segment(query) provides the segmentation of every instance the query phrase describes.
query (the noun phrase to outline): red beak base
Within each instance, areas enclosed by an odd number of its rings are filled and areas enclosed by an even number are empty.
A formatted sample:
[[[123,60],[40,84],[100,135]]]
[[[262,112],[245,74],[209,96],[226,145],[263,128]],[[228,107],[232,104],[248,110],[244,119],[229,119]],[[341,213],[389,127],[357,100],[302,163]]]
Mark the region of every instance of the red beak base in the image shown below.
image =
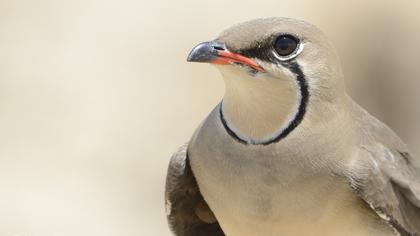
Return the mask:
[[[228,64],[237,63],[241,64],[246,65],[257,71],[262,72],[264,71],[264,69],[254,61],[251,59],[240,54],[234,53],[227,51],[217,51],[217,56],[209,63],[220,64]]]

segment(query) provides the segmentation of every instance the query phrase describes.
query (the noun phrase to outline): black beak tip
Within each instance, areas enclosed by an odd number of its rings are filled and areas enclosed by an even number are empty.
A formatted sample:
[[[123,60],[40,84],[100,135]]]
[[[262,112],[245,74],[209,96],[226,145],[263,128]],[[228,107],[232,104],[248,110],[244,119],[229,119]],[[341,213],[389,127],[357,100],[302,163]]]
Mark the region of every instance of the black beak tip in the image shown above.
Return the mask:
[[[201,43],[194,47],[187,57],[187,61],[190,62],[210,62],[216,58],[217,56],[217,50],[212,46],[210,42],[203,42],[205,43]]]

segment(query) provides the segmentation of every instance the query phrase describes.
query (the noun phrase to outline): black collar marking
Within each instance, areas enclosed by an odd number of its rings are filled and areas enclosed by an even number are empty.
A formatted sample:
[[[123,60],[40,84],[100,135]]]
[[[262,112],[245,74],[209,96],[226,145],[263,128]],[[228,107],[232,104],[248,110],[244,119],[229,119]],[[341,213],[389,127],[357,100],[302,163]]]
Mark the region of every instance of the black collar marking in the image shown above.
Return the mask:
[[[287,62],[281,62],[281,65],[289,69],[296,77],[296,79],[300,88],[301,98],[299,105],[298,111],[296,115],[290,124],[280,134],[265,142],[261,143],[250,142],[239,137],[228,125],[223,113],[222,108],[222,104],[220,104],[219,112],[221,121],[225,129],[230,136],[240,143],[247,145],[251,144],[254,145],[268,145],[279,141],[284,138],[289,134],[300,124],[304,117],[310,94],[309,93],[308,85],[303,72],[299,65],[296,61],[291,61]]]

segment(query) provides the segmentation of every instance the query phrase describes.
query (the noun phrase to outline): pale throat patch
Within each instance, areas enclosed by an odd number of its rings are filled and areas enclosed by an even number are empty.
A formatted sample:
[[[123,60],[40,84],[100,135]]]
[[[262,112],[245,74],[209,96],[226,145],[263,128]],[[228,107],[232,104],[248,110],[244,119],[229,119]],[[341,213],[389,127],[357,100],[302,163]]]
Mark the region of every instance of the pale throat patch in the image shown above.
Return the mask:
[[[241,71],[237,68],[228,66],[218,67],[225,78],[226,92],[222,104],[222,114],[227,126],[241,139],[254,144],[262,144],[270,141],[281,134],[294,120],[299,110],[302,95],[294,74],[285,70],[283,78],[276,78],[264,74],[259,77],[255,77]]]

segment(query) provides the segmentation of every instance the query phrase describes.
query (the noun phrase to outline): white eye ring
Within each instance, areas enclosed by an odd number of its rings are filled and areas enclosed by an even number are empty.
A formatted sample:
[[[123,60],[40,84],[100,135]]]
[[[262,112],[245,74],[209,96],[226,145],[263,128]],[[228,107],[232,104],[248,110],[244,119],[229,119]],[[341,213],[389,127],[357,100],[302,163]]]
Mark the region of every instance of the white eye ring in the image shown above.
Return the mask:
[[[280,60],[281,61],[287,61],[292,59],[296,57],[303,51],[304,47],[304,43],[300,42],[298,45],[298,46],[294,52],[289,55],[285,56],[279,56],[275,50],[272,50],[272,52],[276,59]]]

